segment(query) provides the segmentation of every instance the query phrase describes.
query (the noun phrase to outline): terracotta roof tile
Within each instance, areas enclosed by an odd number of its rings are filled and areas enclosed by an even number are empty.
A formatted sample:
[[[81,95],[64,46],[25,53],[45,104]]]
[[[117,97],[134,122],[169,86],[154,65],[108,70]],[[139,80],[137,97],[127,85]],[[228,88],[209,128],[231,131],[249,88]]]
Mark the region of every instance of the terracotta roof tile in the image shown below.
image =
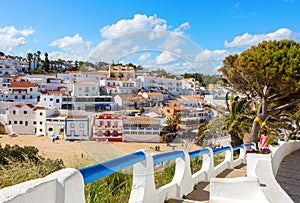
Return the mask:
[[[36,87],[39,85],[37,84],[26,81],[22,81],[18,82],[16,81],[12,81],[9,85],[9,87],[14,88],[25,88],[32,87]]]
[[[72,119],[85,119],[89,117],[86,115],[68,115],[67,118]]]

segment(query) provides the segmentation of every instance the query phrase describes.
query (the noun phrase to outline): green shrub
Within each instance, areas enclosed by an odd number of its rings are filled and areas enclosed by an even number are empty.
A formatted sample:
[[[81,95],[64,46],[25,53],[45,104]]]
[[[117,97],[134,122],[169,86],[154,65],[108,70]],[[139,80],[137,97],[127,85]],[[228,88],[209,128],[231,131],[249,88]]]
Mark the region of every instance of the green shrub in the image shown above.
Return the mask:
[[[0,181],[0,188],[6,187],[30,180],[43,177],[49,174],[61,169],[65,167],[62,160],[56,160],[46,159],[38,155],[38,150],[36,147],[30,146],[21,147],[17,145],[12,146],[6,145],[3,149],[0,144],[0,174],[1,172]]]
[[[272,138],[274,137],[269,137],[267,142],[269,146],[270,145],[273,146],[278,145],[278,144],[276,140],[277,139]]]

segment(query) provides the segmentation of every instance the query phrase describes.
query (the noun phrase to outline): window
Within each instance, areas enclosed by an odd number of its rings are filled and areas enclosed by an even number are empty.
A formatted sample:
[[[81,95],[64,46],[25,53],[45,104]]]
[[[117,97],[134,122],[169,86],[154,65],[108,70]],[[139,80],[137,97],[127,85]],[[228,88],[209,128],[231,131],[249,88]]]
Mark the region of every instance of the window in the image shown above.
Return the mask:
[[[84,123],[80,123],[79,127],[80,125],[80,128],[84,128]]]
[[[80,135],[83,136],[87,136],[84,134],[84,130],[80,130]]]
[[[44,98],[44,101],[46,101],[46,98]]]
[[[14,124],[17,124],[17,121],[14,121]]]
[[[31,100],[33,98],[31,94],[30,97]]]
[[[23,122],[24,121],[19,121],[19,125],[20,123],[22,126]]]
[[[30,92],[32,92],[32,88],[30,88]]]
[[[44,115],[42,114],[44,113],[40,112],[40,116]]]
[[[9,121],[9,125],[11,125],[11,121]]]
[[[13,115],[17,114],[16,113],[15,109],[14,111],[13,109]]]
[[[44,130],[40,129],[38,130],[41,132]]]
[[[24,111],[23,114],[27,114],[27,111]]]
[[[70,131],[71,136],[74,136],[75,135],[75,131],[73,130]]]
[[[33,121],[33,124],[36,125],[38,123],[35,121]]]
[[[53,132],[53,128],[52,128],[47,129],[51,132],[52,130]]]
[[[58,99],[56,99],[56,103],[59,103],[61,101]]]
[[[73,123],[71,123],[70,126],[70,128],[75,128],[75,124]]]
[[[18,99],[18,97],[19,96],[15,95],[15,99]]]
[[[25,121],[25,126],[28,126],[28,121]]]
[[[53,98],[50,98],[50,101],[53,101]]]
[[[42,125],[42,123],[44,122],[40,121],[40,125]]]

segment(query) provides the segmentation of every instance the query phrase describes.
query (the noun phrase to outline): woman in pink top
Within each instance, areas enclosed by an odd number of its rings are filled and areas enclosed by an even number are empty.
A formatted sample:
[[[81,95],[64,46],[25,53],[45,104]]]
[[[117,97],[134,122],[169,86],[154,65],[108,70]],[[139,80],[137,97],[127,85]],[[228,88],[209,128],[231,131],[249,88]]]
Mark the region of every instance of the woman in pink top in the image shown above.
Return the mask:
[[[263,134],[261,134],[260,140],[260,144],[262,148],[268,148],[268,135],[266,130],[264,130]]]

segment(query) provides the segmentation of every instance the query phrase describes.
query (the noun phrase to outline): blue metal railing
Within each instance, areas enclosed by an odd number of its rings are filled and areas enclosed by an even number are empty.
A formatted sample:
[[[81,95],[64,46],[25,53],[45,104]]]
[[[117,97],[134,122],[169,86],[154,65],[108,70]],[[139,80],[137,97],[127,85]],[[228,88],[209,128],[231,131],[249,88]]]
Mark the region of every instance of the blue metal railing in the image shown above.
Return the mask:
[[[144,160],[145,160],[145,154],[141,151],[139,151],[134,153],[130,154],[105,162],[91,166],[85,168],[79,169],[84,179],[84,184],[86,184],[94,181],[104,177],[121,170],[133,165]]]
[[[247,143],[249,144],[244,144],[245,148],[246,147],[256,146],[252,143]]]
[[[84,179],[84,184],[86,184],[94,181],[131,166],[144,160],[145,160],[145,154],[141,151],[137,151],[137,152],[130,154],[111,160],[98,164],[91,166],[85,168],[79,169]],[[156,154],[152,156],[154,165],[157,164],[175,159],[184,156],[184,152],[181,150],[176,151],[168,152]],[[209,153],[209,148],[203,148],[205,149],[193,151],[188,153],[191,159],[192,158],[203,155]],[[214,155],[224,152],[231,149],[230,145],[225,147],[219,148],[212,151]],[[251,143],[247,144],[233,147],[233,150],[237,150],[244,147],[250,147],[255,145]]]
[[[174,152],[169,152],[157,154],[153,155],[153,163],[156,164],[161,163],[167,161],[168,161],[184,156],[184,152],[182,151],[172,151]]]
[[[197,157],[197,156],[201,156],[201,155],[209,153],[209,149],[205,148],[201,150],[199,150],[193,151],[188,153],[191,159],[192,158]]]
[[[214,150],[213,151],[214,156],[215,155],[226,151],[231,149],[231,147],[229,146],[225,146],[227,147],[218,148]]]

